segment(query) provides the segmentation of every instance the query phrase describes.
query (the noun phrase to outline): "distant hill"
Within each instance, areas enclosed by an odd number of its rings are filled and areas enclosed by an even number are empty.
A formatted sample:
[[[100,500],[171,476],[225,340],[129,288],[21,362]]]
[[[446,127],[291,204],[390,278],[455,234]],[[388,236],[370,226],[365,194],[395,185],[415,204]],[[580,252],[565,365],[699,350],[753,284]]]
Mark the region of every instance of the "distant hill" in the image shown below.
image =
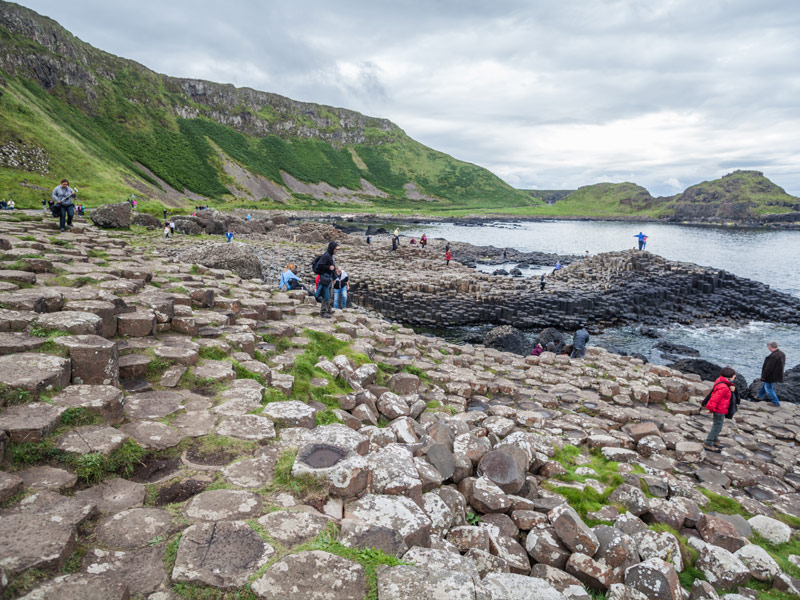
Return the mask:
[[[682,193],[669,197],[654,197],[644,188],[633,183],[603,183],[581,187],[575,191],[548,191],[524,190],[530,195],[546,203],[531,210],[531,214],[546,216],[629,218],[633,217],[654,218],[676,222],[735,223],[747,224],[784,223],[800,223],[800,198],[789,195],[781,188],[773,183],[760,172],[739,170],[726,175],[719,179],[704,182],[690,187]]]
[[[530,206],[533,202],[527,194],[514,189],[487,170],[461,161],[416,142],[389,120],[369,117],[350,110],[296,101],[275,94],[200,80],[175,78],[153,72],[138,63],[103,52],[79,40],[56,22],[18,5],[0,0],[0,190],[25,204],[36,204],[64,175],[80,188],[81,199],[89,205],[126,198],[132,193],[174,205],[192,205],[210,200],[257,207],[346,208],[440,211],[478,207],[486,209]]]

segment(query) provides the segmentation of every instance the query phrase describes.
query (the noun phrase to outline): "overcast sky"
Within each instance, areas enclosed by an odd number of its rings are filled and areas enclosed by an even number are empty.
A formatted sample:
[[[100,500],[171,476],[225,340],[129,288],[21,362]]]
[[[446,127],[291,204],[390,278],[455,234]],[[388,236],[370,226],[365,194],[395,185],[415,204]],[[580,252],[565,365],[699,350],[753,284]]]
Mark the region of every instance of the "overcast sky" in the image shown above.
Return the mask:
[[[391,120],[419,142],[490,169],[512,185],[522,188],[567,189],[604,181],[633,181],[656,195],[671,195],[703,180],[714,179],[736,169],[757,169],[794,195],[800,195],[800,7],[798,0],[231,0],[140,0],[122,3],[115,0],[21,0],[23,4],[56,20],[85,42],[172,76],[203,78],[277,93],[299,100],[344,107]]]

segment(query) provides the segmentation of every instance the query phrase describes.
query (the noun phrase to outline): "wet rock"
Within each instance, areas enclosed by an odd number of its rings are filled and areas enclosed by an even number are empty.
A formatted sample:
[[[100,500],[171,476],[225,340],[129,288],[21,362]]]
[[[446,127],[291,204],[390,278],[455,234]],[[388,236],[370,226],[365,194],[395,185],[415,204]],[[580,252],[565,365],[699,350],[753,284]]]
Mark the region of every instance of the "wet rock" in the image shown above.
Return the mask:
[[[365,597],[368,591],[366,577],[363,567],[357,563],[329,553],[320,551],[309,551],[290,555],[273,564],[264,574],[250,586],[253,591],[260,600],[346,600]]]
[[[212,523],[198,523],[187,528],[182,534],[172,575],[172,581],[206,585],[224,589],[237,588],[246,585],[249,580],[270,558],[276,550],[265,541],[244,521],[223,521]]]

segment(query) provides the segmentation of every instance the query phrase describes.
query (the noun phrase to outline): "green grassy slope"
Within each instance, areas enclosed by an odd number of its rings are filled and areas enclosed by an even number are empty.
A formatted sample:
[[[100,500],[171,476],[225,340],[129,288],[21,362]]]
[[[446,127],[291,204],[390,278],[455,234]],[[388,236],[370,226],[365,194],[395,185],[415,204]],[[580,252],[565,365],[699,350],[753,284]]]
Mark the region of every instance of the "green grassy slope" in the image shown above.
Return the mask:
[[[537,215],[548,216],[574,216],[607,217],[634,216],[658,217],[668,212],[669,208],[668,204],[652,197],[646,189],[633,183],[602,183],[582,187],[551,205],[538,206],[532,212]]]
[[[126,198],[133,190],[141,197],[159,197],[159,186],[137,164],[142,165],[180,193],[186,190],[211,199],[213,204],[234,203],[231,178],[224,173],[216,147],[246,170],[263,176],[282,186],[281,170],[304,183],[326,183],[351,190],[362,190],[362,178],[387,193],[390,197],[369,199],[373,209],[432,212],[529,206],[535,202],[481,167],[463,162],[419,144],[389,122],[341,109],[297,102],[275,95],[217,84],[176,79],[154,73],[139,64],[107,54],[77,39],[51,20],[16,5],[0,1],[0,44],[9,51],[0,55],[0,146],[11,144],[16,150],[39,150],[50,159],[46,166],[0,164],[0,194],[13,196],[21,206],[38,205],[44,192],[31,185],[51,190],[63,175],[81,189],[81,200],[89,206]],[[288,207],[354,209],[296,194]],[[425,200],[410,200],[404,186],[412,181]],[[134,189],[149,183],[150,192]]]

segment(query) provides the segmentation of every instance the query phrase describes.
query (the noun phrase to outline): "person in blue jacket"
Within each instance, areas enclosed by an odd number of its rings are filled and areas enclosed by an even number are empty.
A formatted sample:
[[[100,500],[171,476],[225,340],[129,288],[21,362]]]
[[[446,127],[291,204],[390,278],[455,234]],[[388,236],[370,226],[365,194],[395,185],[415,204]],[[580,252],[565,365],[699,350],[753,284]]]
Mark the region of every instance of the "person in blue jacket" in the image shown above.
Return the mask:
[[[636,237],[638,240],[638,249],[640,250],[644,250],[648,236],[644,234],[640,230],[639,234],[636,234],[632,237]]]
[[[227,239],[227,241],[229,244],[232,240],[234,236],[234,234],[229,228],[225,235]]]

